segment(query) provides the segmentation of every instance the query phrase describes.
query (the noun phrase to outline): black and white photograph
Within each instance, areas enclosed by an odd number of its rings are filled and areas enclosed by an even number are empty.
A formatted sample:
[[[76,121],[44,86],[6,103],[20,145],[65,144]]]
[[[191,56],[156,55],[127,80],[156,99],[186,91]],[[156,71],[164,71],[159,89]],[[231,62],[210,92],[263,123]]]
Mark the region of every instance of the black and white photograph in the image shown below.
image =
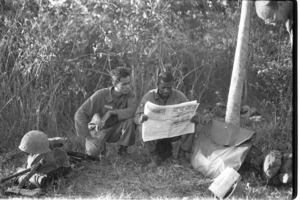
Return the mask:
[[[297,20],[298,2],[293,0],[72,0],[0,0],[0,199],[118,199],[180,199],[184,200],[207,199],[273,199],[288,200],[297,198],[298,177],[297,94]]]

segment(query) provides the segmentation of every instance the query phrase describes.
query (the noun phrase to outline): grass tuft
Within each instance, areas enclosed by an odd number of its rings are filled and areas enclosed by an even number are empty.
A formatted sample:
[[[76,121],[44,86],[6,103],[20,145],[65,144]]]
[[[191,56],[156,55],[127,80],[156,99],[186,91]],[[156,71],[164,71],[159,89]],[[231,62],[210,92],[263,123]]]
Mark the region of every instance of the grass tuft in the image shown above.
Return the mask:
[[[206,178],[199,172],[190,168],[179,165],[176,156],[180,141],[173,144],[174,149],[173,156],[165,161],[162,166],[152,169],[145,168],[149,160],[145,149],[139,139],[136,144],[129,148],[130,157],[122,157],[117,154],[118,144],[107,144],[108,153],[107,158],[102,159],[100,162],[84,161],[71,172],[68,177],[57,182],[48,188],[45,198],[80,199],[186,199],[214,199],[214,196],[208,189],[213,180]],[[245,199],[291,199],[292,195],[292,186],[290,185],[276,187],[267,185],[263,180],[259,172],[244,165],[239,171],[242,177],[241,183],[244,189]],[[291,134],[281,129],[275,128],[268,122],[264,122],[256,123],[248,122],[241,125],[247,128],[256,131],[257,135],[255,143],[264,152],[275,149],[285,152],[291,151]],[[19,151],[0,155],[0,161],[6,160],[2,165],[0,176],[4,177],[14,172],[17,167],[17,161],[22,157]],[[70,149],[75,150],[84,151],[84,141],[78,139],[74,133],[62,133],[69,137],[70,141]],[[6,197],[3,190],[13,184],[9,181],[2,186],[1,195]],[[201,130],[202,126],[197,126],[197,133]],[[278,140],[287,141],[283,143],[278,143]]]

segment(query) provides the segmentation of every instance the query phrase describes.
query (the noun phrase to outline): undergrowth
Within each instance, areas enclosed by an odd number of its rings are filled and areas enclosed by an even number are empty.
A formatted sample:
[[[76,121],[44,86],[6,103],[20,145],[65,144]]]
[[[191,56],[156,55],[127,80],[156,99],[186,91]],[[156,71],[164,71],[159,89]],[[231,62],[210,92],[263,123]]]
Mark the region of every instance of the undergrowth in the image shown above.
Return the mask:
[[[76,198],[99,199],[211,199],[215,198],[208,188],[213,181],[205,177],[199,172],[190,168],[181,166],[175,158],[179,146],[179,142],[174,143],[173,157],[166,160],[162,166],[152,169],[146,167],[148,160],[146,152],[139,137],[136,144],[129,148],[130,157],[120,157],[117,153],[118,144],[108,144],[108,156],[99,162],[93,161],[84,161],[73,170],[67,178],[62,179],[47,189],[47,194],[42,198],[55,198],[72,199]],[[292,185],[280,186],[275,187],[266,184],[261,177],[260,172],[248,166],[243,165],[239,171],[242,177],[241,181],[245,196],[242,198],[249,199],[292,199]],[[270,150],[275,149],[287,152],[291,151],[291,141],[290,136],[285,143],[278,144],[278,138],[272,135],[278,134],[274,128],[267,122],[252,123],[252,130],[256,131],[257,135],[254,144],[261,148],[262,151],[267,152]],[[21,159],[13,157],[7,153],[1,155],[2,162],[5,155],[9,157],[2,166],[1,177],[6,176],[12,173],[18,165],[16,161]],[[67,133],[72,145],[70,147],[72,150],[83,151],[83,141],[78,138],[71,132]],[[3,191],[13,183],[9,182],[2,186],[2,194],[1,198],[6,198]],[[291,133],[281,132],[280,137],[286,137]],[[251,122],[242,122],[248,129]],[[197,126],[198,131],[203,127]]]

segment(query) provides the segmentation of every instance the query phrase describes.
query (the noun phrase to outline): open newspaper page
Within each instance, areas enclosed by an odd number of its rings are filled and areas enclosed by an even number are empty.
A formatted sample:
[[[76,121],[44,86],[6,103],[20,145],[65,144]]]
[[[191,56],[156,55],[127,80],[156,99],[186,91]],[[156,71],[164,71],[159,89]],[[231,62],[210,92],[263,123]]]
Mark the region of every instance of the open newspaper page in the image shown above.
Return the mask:
[[[195,114],[199,104],[197,101],[192,101],[179,104],[162,106],[154,104],[148,101],[145,105],[144,109],[144,113],[148,116],[148,120],[143,123],[142,128],[142,135],[143,141],[148,141],[178,136],[195,132],[195,124],[190,122],[190,118]]]

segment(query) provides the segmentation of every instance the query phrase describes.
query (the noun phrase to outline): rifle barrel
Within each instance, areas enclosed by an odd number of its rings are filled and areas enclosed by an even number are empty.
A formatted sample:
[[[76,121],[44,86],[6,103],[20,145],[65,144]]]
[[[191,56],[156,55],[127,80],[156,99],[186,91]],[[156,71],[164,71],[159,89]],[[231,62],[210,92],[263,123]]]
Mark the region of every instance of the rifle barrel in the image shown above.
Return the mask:
[[[18,176],[19,176],[31,171],[31,168],[27,168],[29,169],[26,169],[17,173],[11,175],[7,177],[0,179],[0,183],[2,183],[6,182],[6,181]]]
[[[30,168],[30,171],[20,183],[19,182],[18,188],[22,188],[25,184],[36,172],[44,163],[45,162],[42,158],[38,163]]]

